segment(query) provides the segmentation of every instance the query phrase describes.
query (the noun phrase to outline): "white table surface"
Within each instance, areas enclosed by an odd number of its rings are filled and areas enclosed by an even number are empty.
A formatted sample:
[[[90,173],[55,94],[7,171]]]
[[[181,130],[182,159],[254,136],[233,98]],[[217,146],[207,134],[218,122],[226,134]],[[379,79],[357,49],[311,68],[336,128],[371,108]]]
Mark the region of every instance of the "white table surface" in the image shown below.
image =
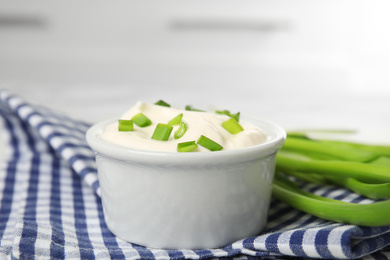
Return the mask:
[[[163,99],[175,106],[183,107],[187,104],[204,109],[228,109],[232,111],[240,111],[243,117],[247,116],[265,118],[278,123],[288,130],[303,129],[325,129],[358,130],[356,134],[343,135],[331,137],[382,144],[390,144],[390,100],[389,96],[371,95],[356,95],[345,93],[327,92],[322,88],[306,91],[290,89],[277,89],[273,91],[269,89],[228,89],[221,87],[186,88],[130,85],[76,84],[17,84],[3,83],[1,87],[21,96],[29,102],[39,104],[60,111],[73,117],[93,123],[123,113],[139,100],[151,102]]]

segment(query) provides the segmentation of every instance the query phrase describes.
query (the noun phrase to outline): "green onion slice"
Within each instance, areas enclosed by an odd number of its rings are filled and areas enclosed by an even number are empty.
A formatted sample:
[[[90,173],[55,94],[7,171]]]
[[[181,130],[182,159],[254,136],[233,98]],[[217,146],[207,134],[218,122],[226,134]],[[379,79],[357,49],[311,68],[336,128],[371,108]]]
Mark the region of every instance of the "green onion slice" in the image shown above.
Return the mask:
[[[137,114],[136,115],[132,117],[132,119],[134,123],[135,124],[140,127],[146,127],[152,124],[151,120],[142,113],[139,113]]]
[[[179,128],[175,131],[174,136],[175,139],[179,139],[180,138],[184,135],[187,130],[187,125],[183,120],[180,124]]]
[[[195,141],[189,141],[187,142],[178,143],[177,146],[177,151],[180,152],[190,152],[196,149],[198,146]]]
[[[202,146],[211,151],[219,151],[223,149],[223,147],[219,144],[214,141],[203,135],[202,134],[198,140],[197,139],[197,144],[201,145]]]
[[[170,104],[169,104],[162,100],[160,100],[156,102],[155,105],[165,106],[166,107],[170,107]]]
[[[216,114],[221,114],[226,115],[232,118],[236,119],[237,122],[239,122],[240,118],[240,112],[238,112],[234,114],[233,114],[228,110],[218,110],[214,112],[218,113]]]
[[[232,118],[231,118],[223,122],[222,123],[222,127],[224,128],[233,135],[243,131],[244,130],[240,124],[238,123],[236,119]]]
[[[181,122],[183,115],[182,113],[178,115],[168,122],[168,125],[179,125]]]
[[[191,105],[187,105],[185,108],[185,110],[190,111],[205,112],[204,110],[197,109],[192,107]]]
[[[119,123],[118,127],[118,131],[124,131],[122,132],[132,131],[134,130],[133,121],[131,120],[125,120],[119,119],[118,122]]]
[[[156,127],[152,136],[152,139],[156,140],[167,141],[169,138],[173,128],[172,126],[166,124],[158,123]]]

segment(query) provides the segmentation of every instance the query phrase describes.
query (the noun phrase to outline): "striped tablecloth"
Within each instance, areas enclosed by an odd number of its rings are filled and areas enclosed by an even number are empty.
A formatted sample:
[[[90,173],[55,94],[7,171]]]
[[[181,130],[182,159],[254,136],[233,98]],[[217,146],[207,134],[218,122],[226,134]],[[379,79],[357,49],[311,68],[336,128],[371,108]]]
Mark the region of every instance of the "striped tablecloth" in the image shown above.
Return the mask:
[[[1,136],[3,144],[0,162],[0,257],[12,259],[98,259],[201,259],[215,258],[264,259],[294,259],[298,258],[349,259],[355,258],[374,259],[390,259],[390,226],[371,228],[328,222],[296,210],[276,200],[272,201],[267,228],[263,233],[253,237],[249,237],[218,249],[186,250],[168,250],[148,248],[126,242],[114,236],[108,229],[105,223],[101,205],[99,185],[93,153],[85,141],[85,133],[90,125],[28,102],[3,90],[0,94],[0,119],[2,123]],[[344,190],[331,187],[319,187],[307,184],[306,188],[319,195],[360,203],[369,203],[370,201]]]

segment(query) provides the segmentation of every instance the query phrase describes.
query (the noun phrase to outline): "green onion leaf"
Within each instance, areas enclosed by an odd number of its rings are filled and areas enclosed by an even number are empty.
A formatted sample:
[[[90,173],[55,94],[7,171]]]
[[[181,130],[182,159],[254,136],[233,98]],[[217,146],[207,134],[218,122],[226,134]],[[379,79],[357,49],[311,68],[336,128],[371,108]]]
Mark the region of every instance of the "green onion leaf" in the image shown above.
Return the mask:
[[[201,145],[202,146],[211,151],[219,151],[223,149],[223,147],[219,144],[214,141],[203,135],[202,134],[198,140],[197,139],[197,144]]]
[[[118,127],[118,131],[124,131],[122,132],[132,131],[134,130],[133,121],[131,120],[123,120],[119,119],[118,122],[119,123]]]
[[[168,125],[179,125],[181,122],[181,120],[183,116],[182,112],[181,114],[178,115],[168,122]]]
[[[236,119],[237,122],[239,122],[240,116],[240,112],[235,113],[237,114],[233,114],[228,110],[218,110],[214,112],[218,113],[216,114],[221,114],[226,115],[232,118]]]
[[[368,198],[373,199],[389,199],[390,197],[390,183],[383,183],[375,184],[362,182],[352,178],[343,178],[338,176],[336,177],[327,177],[329,178],[337,185],[344,187],[360,195],[362,195]]]
[[[166,141],[168,140],[173,128],[172,126],[166,124],[158,123],[156,127],[152,136],[152,139],[157,140]]]
[[[187,105],[185,108],[185,110],[190,111],[204,112],[206,111],[198,109],[191,107],[193,106]]]
[[[244,130],[240,124],[238,123],[236,119],[232,118],[230,118],[222,123],[222,127],[224,128],[233,135],[243,131]]]
[[[332,221],[364,226],[384,226],[390,224],[389,218],[387,217],[390,213],[390,200],[377,201],[368,204],[364,204],[345,202],[333,199],[322,197],[312,194],[312,195],[284,182],[279,180],[279,176],[276,176],[273,185],[272,193],[273,197],[295,208],[318,217]]]
[[[134,116],[133,117],[132,119],[134,123],[135,124],[140,127],[146,127],[152,124],[151,120],[142,113],[139,113]]]
[[[273,184],[273,197],[309,214],[332,221],[365,226],[378,226],[389,225],[390,221],[387,217],[390,213],[390,146],[382,146],[356,143],[344,141],[315,139],[306,135],[305,132],[289,132],[282,148],[278,152],[277,157],[275,178]],[[367,204],[351,203],[318,196],[298,188],[298,182],[294,182],[287,176],[292,176],[298,179],[320,185],[327,185],[331,184],[346,188],[355,193],[377,201]]]
[[[189,142],[178,143],[177,146],[177,151],[180,152],[190,152],[196,149],[199,146],[194,142],[196,141],[187,141]]]
[[[390,167],[382,165],[378,165],[362,162],[338,160],[327,160],[313,159],[291,152],[287,152],[282,149],[278,153],[276,166],[277,170],[288,173],[290,171],[296,171],[321,174],[325,176],[343,177],[356,179],[362,182],[371,183],[386,183],[390,182]]]
[[[332,159],[348,161],[353,161],[368,162],[373,160],[379,157],[375,153],[358,149],[340,144],[329,142],[324,142],[296,137],[289,136],[286,140],[283,146],[283,150],[296,152],[307,155],[312,158],[320,158],[323,160],[328,159]]]
[[[179,139],[180,138],[184,135],[187,130],[187,125],[183,120],[180,124],[179,128],[175,131],[174,136],[175,139]]]
[[[160,100],[156,102],[155,105],[165,106],[166,107],[170,107],[170,104],[169,104],[162,100]]]

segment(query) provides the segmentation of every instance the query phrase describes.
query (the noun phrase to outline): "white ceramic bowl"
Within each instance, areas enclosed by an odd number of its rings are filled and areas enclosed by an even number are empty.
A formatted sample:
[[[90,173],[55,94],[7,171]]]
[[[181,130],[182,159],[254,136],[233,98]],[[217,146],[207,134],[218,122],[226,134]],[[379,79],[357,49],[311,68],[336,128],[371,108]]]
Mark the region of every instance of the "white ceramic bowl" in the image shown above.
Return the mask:
[[[269,121],[249,121],[265,131],[268,137],[265,143],[244,149],[210,152],[175,153],[167,152],[153,152],[130,149],[109,143],[99,138],[103,128],[117,119],[112,119],[93,125],[86,134],[87,141],[95,152],[105,220],[109,229],[118,237],[129,242],[150,247],[170,249],[189,249],[218,248],[243,238],[259,234],[266,224],[274,173],[276,152],[283,145],[286,135],[285,131],[279,126]]]

